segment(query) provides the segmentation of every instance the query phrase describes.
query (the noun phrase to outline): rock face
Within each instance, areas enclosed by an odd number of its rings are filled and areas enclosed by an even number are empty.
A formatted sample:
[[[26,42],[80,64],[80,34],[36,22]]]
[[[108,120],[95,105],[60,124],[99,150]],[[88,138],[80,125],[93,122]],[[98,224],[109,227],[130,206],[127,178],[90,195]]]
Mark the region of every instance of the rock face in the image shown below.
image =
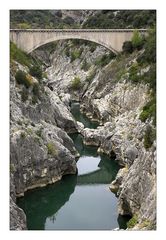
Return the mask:
[[[10,200],[10,230],[27,230],[26,223],[26,218],[25,214],[22,209],[21,209],[16,205],[12,199],[11,197]]]
[[[123,181],[121,181],[118,192],[119,200],[119,213],[123,215],[126,214],[134,215],[136,212],[138,215],[138,224],[141,225],[145,220],[149,221],[149,225],[155,226],[156,222],[156,213],[154,210],[156,207],[156,170],[155,172],[156,166],[156,159],[155,157],[154,146],[151,151],[147,152],[140,152],[138,158],[136,158],[134,162],[128,170],[128,174],[123,176]]]
[[[77,168],[75,159],[78,155],[73,142],[69,137],[66,132],[73,132],[77,131],[77,123],[73,118],[68,108],[60,99],[56,93],[51,91],[48,87],[41,84],[39,87],[38,98],[34,100],[33,86],[27,89],[22,85],[17,84],[13,75],[11,75],[11,86],[10,111],[11,115],[10,136],[10,153],[11,189],[10,217],[11,215],[10,227],[12,230],[17,229],[17,230],[26,229],[26,220],[25,215],[21,209],[19,209],[15,203],[16,196],[22,196],[29,189],[40,187],[53,183],[61,179],[62,176],[66,174],[77,174]],[[26,68],[16,63],[17,68],[27,72]],[[21,97],[26,93],[26,98]]]

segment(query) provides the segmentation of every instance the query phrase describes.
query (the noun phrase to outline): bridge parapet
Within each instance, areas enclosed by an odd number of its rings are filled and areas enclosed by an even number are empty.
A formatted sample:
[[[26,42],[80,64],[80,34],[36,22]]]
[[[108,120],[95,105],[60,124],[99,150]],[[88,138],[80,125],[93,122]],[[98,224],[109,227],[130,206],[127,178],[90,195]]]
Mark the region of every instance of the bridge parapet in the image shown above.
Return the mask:
[[[141,33],[149,32],[148,31],[148,29],[10,29],[10,32],[132,32],[137,31]]]

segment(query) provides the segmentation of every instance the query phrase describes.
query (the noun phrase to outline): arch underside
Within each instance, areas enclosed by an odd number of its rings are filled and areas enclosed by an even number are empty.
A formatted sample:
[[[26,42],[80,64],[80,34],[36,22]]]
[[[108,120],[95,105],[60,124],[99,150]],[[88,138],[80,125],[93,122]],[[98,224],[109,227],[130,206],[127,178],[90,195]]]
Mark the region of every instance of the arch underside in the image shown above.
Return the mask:
[[[29,50],[28,49],[28,53],[30,53],[36,49],[46,44],[57,41],[61,40],[65,40],[76,39],[84,40],[92,42],[96,42],[95,43],[100,45],[110,50],[114,53],[116,54],[119,52],[113,48],[105,43],[101,41],[97,40],[93,40],[93,39],[87,37],[73,36],[62,36],[64,37],[58,37],[60,38],[56,37],[47,39],[49,40],[42,41],[39,43],[33,46],[34,47]]]

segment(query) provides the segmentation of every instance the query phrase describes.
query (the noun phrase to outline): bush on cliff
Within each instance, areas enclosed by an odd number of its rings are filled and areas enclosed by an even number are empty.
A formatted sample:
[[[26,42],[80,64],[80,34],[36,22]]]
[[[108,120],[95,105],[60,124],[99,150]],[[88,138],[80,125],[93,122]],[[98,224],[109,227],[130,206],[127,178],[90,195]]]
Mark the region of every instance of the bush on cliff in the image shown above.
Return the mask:
[[[131,41],[125,41],[123,44],[122,48],[124,53],[132,53],[133,51],[133,46]]]
[[[154,129],[149,125],[148,125],[145,132],[144,139],[144,147],[147,149],[149,149],[152,145],[154,141],[156,138],[156,133]]]
[[[57,157],[57,151],[53,142],[49,142],[47,145],[48,153],[49,154],[55,157],[56,155]]]
[[[132,45],[134,49],[141,50],[144,44],[144,40],[142,35],[137,31],[134,31],[132,39]]]
[[[43,79],[42,78],[42,69],[40,65],[32,65],[34,66],[30,67],[29,73],[33,76],[35,77],[39,80]]]
[[[31,58],[28,54],[21,50],[22,49],[17,48],[16,43],[15,45],[12,41],[10,44],[10,59],[11,61],[14,60],[20,63],[21,64],[29,67],[30,66],[32,62]]]
[[[71,88],[74,90],[79,90],[81,86],[81,84],[80,77],[76,77],[78,76],[74,77],[74,80],[73,78]]]
[[[127,228],[132,228],[137,224],[138,220],[138,216],[135,214],[129,221],[127,224]]]
[[[24,71],[18,70],[16,73],[15,78],[18,84],[22,84],[27,88],[29,88],[32,84],[32,82],[29,74],[28,76]]]

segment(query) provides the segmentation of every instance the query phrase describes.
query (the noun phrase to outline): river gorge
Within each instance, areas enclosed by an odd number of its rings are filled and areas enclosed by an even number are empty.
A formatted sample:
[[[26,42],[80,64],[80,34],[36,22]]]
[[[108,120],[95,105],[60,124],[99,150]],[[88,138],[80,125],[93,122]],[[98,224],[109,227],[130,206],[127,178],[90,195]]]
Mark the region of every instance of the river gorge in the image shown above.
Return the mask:
[[[10,97],[11,120],[10,131],[10,230],[119,230],[123,229],[142,230],[151,230],[156,228],[156,148],[154,115],[146,116],[149,104],[153,104],[152,92],[149,84],[139,79],[148,78],[153,70],[153,65],[147,64],[139,65],[140,56],[144,54],[144,50],[136,50],[131,53],[112,54],[109,50],[100,45],[81,40],[62,40],[41,47],[30,54],[23,57],[31,63],[25,64],[14,58],[11,62]],[[16,46],[12,45],[13,50],[20,53]],[[153,110],[153,105],[149,109]]]
[[[104,154],[99,155],[97,152],[97,147],[84,145],[81,134],[70,134],[78,151],[80,156],[77,162],[78,174],[77,176],[65,176],[58,182],[50,186],[40,189],[34,190],[27,192],[23,198],[19,198],[17,202],[20,207],[26,211],[28,230],[106,230],[110,230],[121,227],[126,229],[126,221],[130,219],[118,215],[117,208],[117,198],[109,189],[109,185],[115,178],[118,171],[119,167],[115,160],[108,157]],[[71,110],[76,120],[82,121],[85,127],[93,128],[97,127],[97,123],[92,123],[87,117],[80,113],[79,108],[79,103],[72,103]]]

